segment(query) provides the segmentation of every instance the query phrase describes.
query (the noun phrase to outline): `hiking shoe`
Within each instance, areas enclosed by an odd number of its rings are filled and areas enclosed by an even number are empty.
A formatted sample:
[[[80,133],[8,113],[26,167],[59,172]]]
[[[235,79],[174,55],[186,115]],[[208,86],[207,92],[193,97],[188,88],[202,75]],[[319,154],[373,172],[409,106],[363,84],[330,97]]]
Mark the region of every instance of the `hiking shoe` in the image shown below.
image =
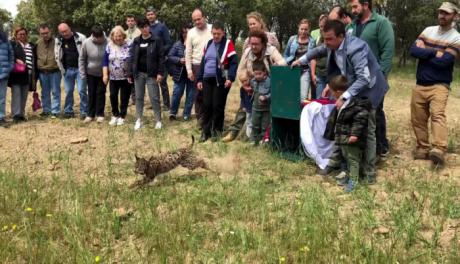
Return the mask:
[[[188,116],[184,116],[183,119],[185,121],[189,121],[190,119],[190,117]]]
[[[103,123],[105,119],[103,116],[100,116],[96,118],[96,122],[99,123]]]
[[[434,148],[429,153],[429,158],[435,165],[439,165],[442,166],[445,164],[444,153],[444,152],[438,149]]]
[[[236,139],[236,136],[234,132],[232,132],[228,133],[223,139],[222,137],[222,142],[227,143],[228,143]]]
[[[371,177],[367,177],[365,181],[365,184],[369,185],[373,185],[377,183],[376,178],[377,177],[373,176]]]
[[[173,121],[177,120],[176,115],[172,114],[169,115],[169,120],[172,121]]]
[[[136,131],[140,129],[142,126],[142,124],[141,119],[137,119],[134,126],[134,130],[136,130]]]
[[[156,130],[158,130],[162,129],[162,125],[161,121],[157,121],[159,122],[156,122],[155,127]]]
[[[89,123],[94,120],[92,119],[94,118],[88,117],[86,117],[83,122],[84,123]]]
[[[59,115],[58,113],[54,113],[52,114],[51,115],[51,119],[56,119],[60,116]]]
[[[414,151],[413,156],[414,160],[428,160],[429,158],[429,153],[425,151],[417,149],[417,150]]]
[[[39,116],[44,117],[48,117],[52,114],[49,112],[43,112],[39,114],[41,115]]]
[[[118,117],[113,116],[110,121],[109,124],[110,126],[114,126],[117,125],[118,119]]]

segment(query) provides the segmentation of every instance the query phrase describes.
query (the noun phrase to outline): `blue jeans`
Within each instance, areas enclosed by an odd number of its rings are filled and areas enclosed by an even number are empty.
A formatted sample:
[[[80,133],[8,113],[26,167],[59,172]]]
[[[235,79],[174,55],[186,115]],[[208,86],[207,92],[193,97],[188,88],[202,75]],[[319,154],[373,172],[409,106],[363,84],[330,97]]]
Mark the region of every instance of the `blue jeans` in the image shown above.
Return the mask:
[[[66,114],[73,114],[74,96],[74,92],[75,82],[77,83],[77,87],[80,98],[80,115],[87,115],[88,111],[88,101],[86,81],[81,79],[78,68],[68,68],[65,73],[64,78],[64,84],[66,95],[65,99],[64,112]]]
[[[51,73],[40,72],[39,77],[42,89],[41,96],[43,111],[45,113],[59,114],[61,110],[60,103],[61,105],[61,89],[60,85],[61,79],[61,75],[59,71]],[[52,99],[50,98],[52,93]]]
[[[308,93],[310,89],[311,84],[310,70],[306,70],[308,71],[303,72],[301,76],[300,83],[300,96],[301,102],[306,101],[304,100],[308,99]]]
[[[190,117],[194,101],[195,93],[195,87],[194,83],[187,78],[180,78],[182,79],[178,82],[175,81],[174,84],[170,114],[176,116],[178,112],[179,105],[185,89],[186,92],[186,97],[183,115],[185,117]]]
[[[325,88],[327,84],[327,78],[325,75],[324,77],[317,75],[316,78],[317,82],[316,87],[316,98],[314,99],[318,99],[322,98],[322,93]]]
[[[7,85],[8,79],[4,79],[0,80],[0,119],[4,119],[6,114],[6,103]]]

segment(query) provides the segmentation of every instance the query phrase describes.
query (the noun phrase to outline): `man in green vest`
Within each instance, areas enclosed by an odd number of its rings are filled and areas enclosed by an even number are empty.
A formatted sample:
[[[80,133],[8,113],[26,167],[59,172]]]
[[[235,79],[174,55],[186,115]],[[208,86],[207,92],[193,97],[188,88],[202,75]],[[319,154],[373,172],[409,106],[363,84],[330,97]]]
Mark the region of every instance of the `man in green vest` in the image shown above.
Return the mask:
[[[395,41],[394,32],[391,23],[387,18],[372,11],[372,0],[347,0],[352,9],[352,14],[356,17],[347,28],[347,33],[351,34],[364,40],[369,46],[378,61],[382,71],[387,78],[392,68],[392,63],[395,47]],[[386,134],[386,121],[385,114],[383,110],[383,100],[376,110],[376,117],[377,127],[376,131],[377,143],[377,156],[386,157],[389,152],[389,146]]]

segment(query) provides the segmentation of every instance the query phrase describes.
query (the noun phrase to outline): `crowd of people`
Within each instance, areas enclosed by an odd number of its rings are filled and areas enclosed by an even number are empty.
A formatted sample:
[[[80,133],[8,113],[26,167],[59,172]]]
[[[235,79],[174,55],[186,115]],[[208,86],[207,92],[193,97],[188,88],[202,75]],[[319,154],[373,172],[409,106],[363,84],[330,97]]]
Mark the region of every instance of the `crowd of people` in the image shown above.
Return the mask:
[[[4,33],[0,33],[0,125],[5,126],[7,86],[11,87],[11,113],[14,123],[27,121],[25,110],[29,91],[35,91],[38,80],[41,84],[42,117],[58,118],[74,118],[74,90],[76,85],[80,97],[79,114],[84,123],[105,121],[106,86],[109,85],[110,102],[112,113],[109,126],[125,126],[128,104],[134,104],[136,109],[134,131],[143,128],[144,99],[146,87],[154,115],[155,129],[163,129],[161,110],[167,110],[171,121],[177,120],[181,98],[186,94],[182,117],[185,122],[191,119],[193,104],[196,118],[201,131],[200,143],[209,139],[230,142],[236,139],[246,126],[244,133],[254,145],[261,144],[265,132],[270,126],[271,91],[270,70],[272,65],[300,67],[300,100],[324,98],[334,99],[337,110],[332,113],[324,136],[334,140],[337,146],[326,168],[318,172],[326,175],[338,170],[345,170],[347,177],[339,179],[347,191],[353,190],[358,182],[374,183],[376,178],[375,166],[377,159],[386,157],[390,150],[386,132],[386,118],[383,110],[385,95],[389,88],[387,79],[391,71],[395,45],[395,39],[391,21],[372,10],[372,0],[348,0],[351,12],[338,5],[318,18],[319,29],[311,30],[309,19],[300,19],[296,34],[288,39],[283,52],[275,34],[269,31],[261,15],[253,11],[246,16],[250,35],[244,41],[241,59],[237,54],[233,41],[227,38],[224,24],[217,22],[209,25],[204,11],[198,7],[191,14],[192,23],[186,23],[179,30],[179,39],[174,44],[171,40],[170,32],[165,23],[158,21],[156,9],[146,8],[145,18],[137,19],[131,15],[126,16],[126,29],[119,25],[113,28],[107,36],[99,25],[93,26],[89,38],[75,31],[65,22],[57,27],[57,38],[52,37],[52,29],[47,25],[39,25],[39,39],[36,44],[28,42],[28,30],[21,26],[14,28],[11,41]],[[445,111],[455,61],[460,51],[460,35],[452,25],[458,15],[458,8],[450,2],[444,2],[438,10],[438,25],[426,28],[412,46],[409,52],[420,61],[417,68],[417,85],[412,92],[411,119],[416,138],[415,159],[430,159],[437,165],[443,165],[447,146],[447,128]],[[240,106],[224,137],[224,120],[228,92],[236,80],[240,85]],[[172,76],[174,86],[171,99],[167,81],[168,73]],[[65,97],[63,111],[61,107],[61,82],[63,78]],[[431,118],[432,140],[429,140],[428,122]]]

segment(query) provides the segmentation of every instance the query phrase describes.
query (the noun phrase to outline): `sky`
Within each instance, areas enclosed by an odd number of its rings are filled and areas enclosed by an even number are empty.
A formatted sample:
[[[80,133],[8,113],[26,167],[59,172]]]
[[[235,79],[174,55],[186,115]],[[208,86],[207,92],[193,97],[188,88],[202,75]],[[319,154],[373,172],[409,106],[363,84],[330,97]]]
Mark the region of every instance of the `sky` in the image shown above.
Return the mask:
[[[2,8],[8,10],[14,17],[17,13],[17,10],[16,5],[22,0],[0,0],[0,8]]]

